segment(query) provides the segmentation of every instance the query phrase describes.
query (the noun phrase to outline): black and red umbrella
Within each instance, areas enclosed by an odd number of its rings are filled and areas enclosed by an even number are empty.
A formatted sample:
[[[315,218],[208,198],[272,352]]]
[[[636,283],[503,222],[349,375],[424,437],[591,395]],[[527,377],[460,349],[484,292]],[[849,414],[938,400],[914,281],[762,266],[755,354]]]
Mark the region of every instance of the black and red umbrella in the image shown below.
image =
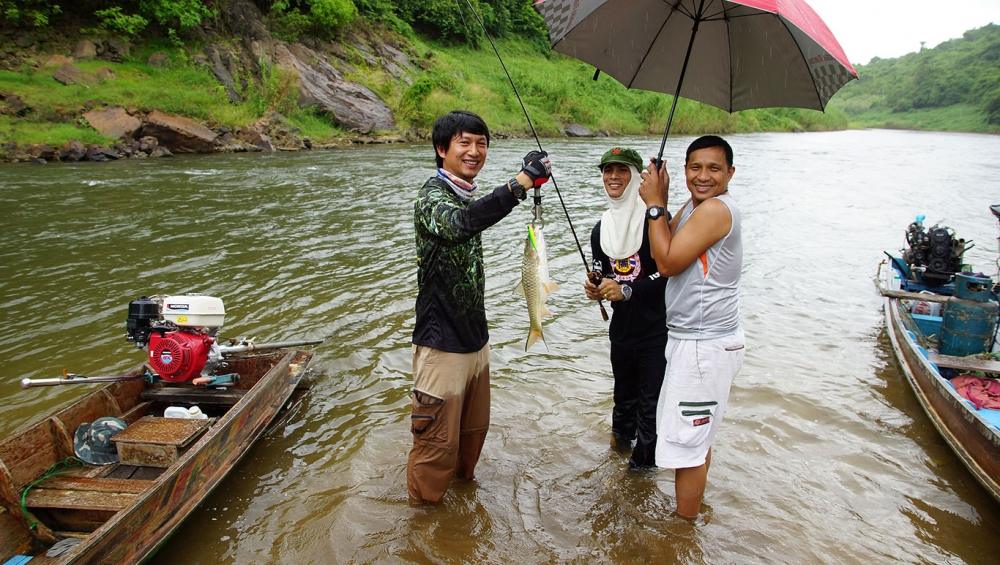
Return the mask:
[[[541,0],[534,5],[545,20],[553,49],[591,64],[628,87],[675,94],[660,149],[661,158],[679,95],[732,112],[752,108],[775,107],[796,107],[823,110],[834,93],[858,75],[828,27],[804,0]]]

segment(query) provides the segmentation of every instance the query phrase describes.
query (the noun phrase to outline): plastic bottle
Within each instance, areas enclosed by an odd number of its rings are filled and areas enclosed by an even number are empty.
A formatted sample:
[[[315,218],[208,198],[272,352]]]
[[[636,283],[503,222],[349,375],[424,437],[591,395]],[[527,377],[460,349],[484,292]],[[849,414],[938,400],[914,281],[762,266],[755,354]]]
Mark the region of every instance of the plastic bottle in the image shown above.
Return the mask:
[[[203,419],[207,419],[207,415],[203,413],[198,406],[193,406],[189,408],[178,406],[170,406],[165,409],[164,414],[165,418]]]

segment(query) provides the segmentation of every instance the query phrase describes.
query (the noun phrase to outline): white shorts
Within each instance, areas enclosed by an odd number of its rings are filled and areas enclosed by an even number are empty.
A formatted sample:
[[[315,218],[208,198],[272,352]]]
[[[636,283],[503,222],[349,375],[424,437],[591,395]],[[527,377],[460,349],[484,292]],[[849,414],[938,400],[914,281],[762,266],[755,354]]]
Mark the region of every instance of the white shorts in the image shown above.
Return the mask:
[[[665,351],[667,366],[657,406],[656,418],[657,438],[655,457],[656,466],[664,468],[688,468],[702,466],[726,411],[732,381],[742,366],[745,353],[745,337],[741,327],[732,335],[716,339],[694,340],[669,338]]]

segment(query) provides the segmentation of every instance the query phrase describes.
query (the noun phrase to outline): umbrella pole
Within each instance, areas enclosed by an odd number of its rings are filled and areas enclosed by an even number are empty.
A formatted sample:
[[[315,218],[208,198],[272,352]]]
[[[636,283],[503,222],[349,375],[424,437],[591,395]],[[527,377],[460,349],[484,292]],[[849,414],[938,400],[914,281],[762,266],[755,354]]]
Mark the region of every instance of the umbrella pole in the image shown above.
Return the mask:
[[[700,24],[701,11],[700,8],[698,13],[694,20],[691,34],[680,74],[662,140],[656,160],[656,165],[658,169],[662,164],[662,156],[664,152],[666,140],[667,140],[683,82],[697,32]]]

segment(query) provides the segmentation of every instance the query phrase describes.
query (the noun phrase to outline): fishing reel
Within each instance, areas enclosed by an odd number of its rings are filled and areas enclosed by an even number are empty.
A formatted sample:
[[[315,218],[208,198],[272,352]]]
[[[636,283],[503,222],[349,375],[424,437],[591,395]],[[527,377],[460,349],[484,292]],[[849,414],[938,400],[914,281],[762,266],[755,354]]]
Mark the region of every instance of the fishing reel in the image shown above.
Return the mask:
[[[961,272],[963,254],[970,246],[966,248],[966,240],[957,237],[952,228],[935,225],[928,229],[924,228],[921,216],[907,228],[906,239],[909,247],[903,251],[902,257],[918,281],[929,286],[939,286],[950,282],[956,272]]]

